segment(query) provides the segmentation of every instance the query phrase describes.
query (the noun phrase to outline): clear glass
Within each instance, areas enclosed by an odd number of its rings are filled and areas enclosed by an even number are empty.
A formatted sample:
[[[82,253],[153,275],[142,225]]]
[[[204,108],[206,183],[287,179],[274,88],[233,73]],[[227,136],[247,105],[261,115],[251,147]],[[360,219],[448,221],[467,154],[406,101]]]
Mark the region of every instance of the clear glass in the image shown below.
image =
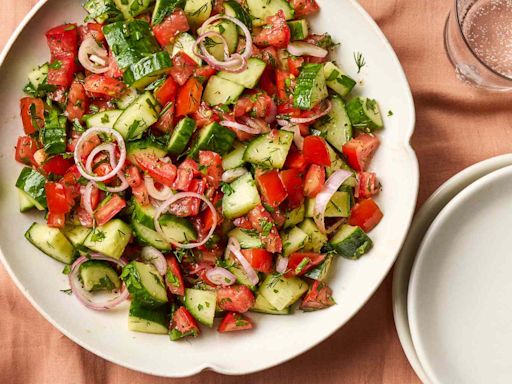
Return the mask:
[[[454,6],[447,19],[445,27],[445,46],[448,56],[455,68],[457,77],[465,83],[490,90],[504,92],[512,91],[512,0],[454,0]]]

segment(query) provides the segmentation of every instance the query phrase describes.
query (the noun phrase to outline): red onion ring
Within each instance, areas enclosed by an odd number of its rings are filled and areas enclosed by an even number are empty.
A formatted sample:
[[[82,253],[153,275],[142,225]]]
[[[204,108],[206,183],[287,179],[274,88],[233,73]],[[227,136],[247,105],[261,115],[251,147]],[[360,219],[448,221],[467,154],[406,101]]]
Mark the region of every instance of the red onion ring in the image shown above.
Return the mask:
[[[321,58],[327,57],[328,51],[320,47],[313,44],[308,43],[299,41],[295,41],[288,44],[287,49],[289,53],[295,56],[303,56],[303,55]]]
[[[231,169],[225,171],[222,175],[222,181],[226,183],[230,183],[236,179],[249,172],[248,171],[248,170],[242,167]]]
[[[342,169],[334,172],[327,180],[324,186],[321,191],[317,195],[315,200],[314,213],[313,217],[315,222],[322,233],[326,233],[325,222],[325,211],[328,204],[334,194],[339,188],[348,178],[352,176],[351,172]]]
[[[92,208],[92,204],[91,200],[92,196],[92,188],[96,186],[94,182],[90,181],[89,181],[87,185],[84,187],[83,194],[84,208],[94,221],[94,212]]]
[[[121,184],[117,186],[112,187],[104,185],[103,188],[104,189],[109,192],[116,193],[121,192],[125,190],[129,187],[129,183],[121,171],[117,175],[117,176],[121,182]]]
[[[108,53],[107,50],[100,46],[96,40],[93,37],[89,36],[84,39],[84,40],[80,46],[78,53],[78,58],[80,63],[84,68],[93,73],[97,74],[101,74],[107,72],[109,68],[107,64]],[[98,58],[93,61],[94,58]]]
[[[288,265],[289,260],[288,257],[280,256],[279,256],[276,261],[276,272],[281,273],[285,273]]]
[[[294,143],[299,150],[302,151],[303,149],[304,143],[304,139],[301,134],[300,132],[300,128],[296,125],[289,124],[284,126],[280,129],[287,131],[295,133],[294,134]]]
[[[119,260],[96,253],[91,253],[89,258],[85,256],[82,256],[73,263],[71,267],[71,271],[68,277],[71,290],[80,302],[89,308],[97,310],[104,310],[111,309],[123,302],[129,297],[129,293],[124,283],[122,283],[121,290],[116,298],[103,303],[97,303],[92,301],[88,292],[82,286],[78,279],[79,267],[88,260],[99,260],[111,262],[121,267],[125,266],[127,263],[120,259]]]
[[[206,273],[207,279],[216,285],[224,286],[228,286],[233,285],[236,281],[236,277],[230,272],[226,269],[221,267],[217,267],[210,269]]]
[[[249,280],[252,285],[258,284],[259,278],[257,274],[251,265],[243,255],[240,250],[240,245],[237,239],[230,237],[227,246],[226,250],[226,254],[229,255],[229,252],[233,253],[240,263],[245,271]]]
[[[264,120],[250,117],[246,116],[245,115],[242,119],[244,123],[245,124],[254,129],[259,129],[261,134],[262,133],[267,132],[270,130],[268,126]]]
[[[165,200],[169,199],[173,194],[173,192],[170,187],[164,185],[162,189],[158,190],[155,186],[154,181],[148,174],[144,178],[144,182],[149,195],[151,197],[156,200],[164,201]]]
[[[345,218],[341,218],[341,219],[328,228],[327,227],[326,233],[329,234],[330,234],[336,231],[339,227],[347,222],[347,219]]]
[[[229,127],[251,134],[258,134],[262,133],[260,129],[256,128],[248,127],[250,126],[246,125],[240,123],[227,120],[220,121],[220,125],[227,127]]]
[[[155,266],[155,267],[161,275],[165,275],[167,271],[167,262],[164,256],[160,251],[155,248],[151,246],[146,246],[142,248],[141,254],[141,258],[146,262],[148,262]]]
[[[206,198],[198,193],[190,192],[182,192],[174,195],[162,203],[156,210],[154,219],[154,223],[156,231],[165,239],[165,235],[162,230],[159,221],[161,214],[167,210],[171,204],[175,202],[184,198],[190,197],[197,198],[205,202],[208,207],[213,213],[213,223],[211,228],[209,232],[202,241],[194,243],[183,244],[170,240],[168,241],[172,244],[177,247],[185,249],[190,249],[198,247],[204,245],[210,238],[213,234],[217,225],[218,220],[216,210],[212,203]]]
[[[296,117],[289,118],[289,122],[295,124],[305,124],[310,123],[327,114],[331,111],[332,107],[332,104],[330,100],[326,100],[327,105],[324,111],[316,115],[311,116],[306,118],[294,118]],[[278,122],[282,121],[286,121],[284,120],[278,120]]]
[[[78,140],[74,152],[74,160],[81,175],[88,180],[98,182],[107,180],[117,175],[124,165],[126,158],[126,150],[123,137],[118,132],[113,129],[104,127],[92,127],[85,131]],[[120,157],[116,166],[107,174],[103,176],[96,176],[88,172],[84,167],[81,156],[83,143],[91,136],[99,133],[104,133],[112,136],[116,139],[120,153]],[[91,152],[86,161],[87,162],[96,149],[97,147]],[[111,160],[116,157],[111,155]],[[92,160],[88,163],[91,164]],[[95,154],[99,152],[98,150]]]

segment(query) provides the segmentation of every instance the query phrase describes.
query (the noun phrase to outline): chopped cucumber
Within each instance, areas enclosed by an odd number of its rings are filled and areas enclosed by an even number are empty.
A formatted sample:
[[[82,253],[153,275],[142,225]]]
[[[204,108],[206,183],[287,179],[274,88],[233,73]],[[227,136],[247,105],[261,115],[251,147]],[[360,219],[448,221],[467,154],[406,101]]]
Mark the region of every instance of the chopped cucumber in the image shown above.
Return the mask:
[[[293,227],[300,223],[304,220],[305,214],[305,209],[304,204],[301,204],[300,206],[294,209],[286,211],[286,220],[283,226],[284,229],[288,229]]]
[[[48,155],[60,154],[66,152],[66,134],[67,118],[64,116],[59,116],[59,112],[55,109],[51,109],[45,118],[45,124],[42,132],[41,139],[45,153]]]
[[[279,274],[268,275],[261,285],[259,291],[260,294],[275,308],[279,311],[289,307],[297,301],[308,290],[308,286],[302,279],[295,277],[287,278]]]
[[[323,71],[323,64],[313,64],[309,63],[302,66],[300,74],[298,78],[293,97],[294,107],[304,110],[310,110],[328,96],[328,92]]]
[[[341,69],[331,62],[324,63],[324,74],[326,81],[326,85],[340,95],[344,97],[348,95],[354,87],[357,82],[345,74]]]
[[[300,19],[298,20],[294,20],[290,21],[287,23],[290,30],[291,38],[292,41],[297,40],[302,40],[306,39],[309,34],[309,30],[307,21],[304,19]]]
[[[161,51],[146,57],[128,67],[123,74],[123,81],[131,87],[139,89],[143,88],[154,81],[160,76],[168,71],[173,66],[172,61],[169,55],[166,51]]]
[[[339,191],[334,193],[331,199],[327,205],[324,215],[326,217],[349,217],[350,214],[352,197],[350,192],[345,191]],[[314,218],[314,209],[316,198],[308,198],[305,203],[306,207],[306,217]]]
[[[115,123],[113,128],[117,130],[127,141],[139,139],[148,128],[158,120],[159,116],[156,108],[157,102],[154,97],[150,92],[146,92],[136,98],[134,102],[121,114]]]
[[[29,85],[36,95],[41,95],[46,93],[45,86],[48,87],[47,81],[48,73],[48,64],[46,63],[32,70],[28,75]]]
[[[57,260],[66,264],[71,264],[75,258],[75,251],[73,246],[70,242],[58,228],[52,228],[45,224],[33,223],[24,236],[35,246],[44,253]]]
[[[113,100],[116,105],[118,109],[123,110],[127,108],[136,100],[139,95],[136,89],[132,88],[128,88],[122,96],[117,99]]]
[[[304,244],[303,250],[307,252],[309,251],[319,253],[322,248],[328,240],[327,236],[319,230],[315,222],[311,218],[306,218],[298,227],[305,232],[308,237]]]
[[[277,310],[274,306],[272,306],[264,296],[258,293],[256,296],[255,302],[253,306],[249,311],[267,314],[278,315],[287,315],[291,313],[290,307],[287,307],[281,310]]]
[[[326,173],[327,177],[328,177],[337,170],[344,169],[350,172],[355,173],[350,167],[336,152],[328,143],[327,146],[331,162],[331,166],[326,168]],[[357,183],[355,176],[352,176],[343,183],[343,185],[355,187]]]
[[[83,263],[80,267],[80,276],[84,289],[89,292],[106,290],[109,291],[120,288],[121,284],[120,278],[114,268],[106,262],[97,260],[90,260]]]
[[[341,97],[337,96],[333,96],[331,101],[332,105],[331,111],[326,115],[320,118],[315,124],[315,129],[319,130],[324,138],[335,148],[340,152],[342,152],[342,146],[352,138],[352,126],[344,103]]]
[[[279,10],[282,10],[285,16],[286,20],[293,19],[294,11],[290,4],[285,0],[247,0],[246,2],[249,12],[253,19],[253,25],[257,27],[266,24],[267,17],[273,16],[278,13]]]
[[[185,218],[175,216],[167,214],[160,217],[159,221],[165,240],[171,243],[174,242],[185,244],[195,241],[198,237],[197,232],[192,223]]]
[[[210,0],[187,0],[184,9],[186,15],[189,23],[192,29],[195,29],[202,25],[210,16],[212,11],[213,6],[213,2]]]
[[[144,206],[136,199],[132,196],[131,205],[133,209],[132,215],[132,219],[138,223],[143,225],[151,229],[155,230],[154,224],[154,220],[156,209],[150,204]]]
[[[131,238],[132,232],[130,226],[119,219],[114,219],[101,226],[94,228],[84,242],[84,246],[92,250],[113,258],[119,259],[123,253],[126,246]]]
[[[61,231],[72,244],[76,249],[80,250],[84,249],[83,244],[88,236],[92,230],[91,228],[84,227],[80,225],[66,225]]]
[[[245,163],[243,159],[244,154],[246,147],[241,143],[237,142],[232,145],[236,148],[224,156],[222,161],[223,169],[226,170],[242,167]]]
[[[182,154],[185,150],[196,128],[196,121],[188,117],[185,117],[176,125],[167,145],[167,151],[174,155],[178,155]]]
[[[232,131],[216,122],[213,122],[202,128],[191,146],[190,153],[190,157],[197,158],[200,150],[207,150],[219,153],[221,155],[223,155],[231,149],[235,138],[235,134]]]
[[[343,225],[336,233],[330,241],[329,243],[338,254],[346,258],[357,260],[371,249],[373,244],[371,239],[367,235],[360,227],[347,225]]]
[[[255,286],[251,284],[251,282],[248,277],[245,271],[241,266],[237,265],[234,265],[227,268],[235,277],[237,281],[237,283],[244,285],[248,287],[252,290],[255,290]]]
[[[280,130],[277,135],[271,132],[257,137],[249,143],[244,154],[244,160],[262,168],[275,168],[279,169],[283,167],[293,140],[293,133],[288,131]]]
[[[151,136],[150,136],[140,140],[129,142],[126,144],[127,158],[132,164],[137,164],[135,157],[138,155],[146,155],[155,156],[158,158],[164,157],[167,153],[163,146]]]
[[[250,16],[243,6],[234,0],[224,1],[224,11],[227,16],[233,17],[239,20],[250,30],[252,29],[252,20]]]
[[[233,219],[242,216],[250,211],[261,203],[260,197],[254,179],[250,173],[246,173],[231,183],[227,191],[225,191],[222,201],[222,208],[224,216],[229,219]]]
[[[25,212],[35,207],[36,209],[40,211],[44,211],[46,209],[40,203],[33,198],[27,193],[21,189],[17,188],[19,198],[19,202],[20,212]]]
[[[231,81],[225,79],[217,75],[215,75],[210,77],[204,91],[203,96],[203,101],[212,106],[227,104],[234,104],[237,100],[243,91],[244,87],[238,84]]]
[[[143,305],[149,307],[157,307],[168,302],[167,294],[163,279],[155,267],[151,264],[147,264],[136,261],[132,261],[124,267],[121,277],[125,284],[133,299]]]
[[[383,122],[378,103],[376,100],[362,97],[355,97],[347,102],[347,112],[351,122],[354,127],[360,130],[371,132],[375,130],[383,128]]]
[[[157,25],[161,23],[164,19],[166,17],[174,12],[176,8],[182,8],[186,0],[156,0],[155,6],[152,15],[152,26]]]
[[[282,244],[283,242],[283,247],[282,252],[284,256],[288,256],[304,247],[305,244],[308,239],[308,234],[298,227],[294,227],[288,231],[281,234]]]
[[[326,281],[329,275],[330,270],[331,271],[334,260],[334,256],[332,255],[327,255],[324,261],[319,265],[309,271],[305,274],[305,277],[320,281]]]
[[[133,18],[146,11],[150,5],[154,0],[114,0],[116,6],[122,13],[125,18],[129,19]]]
[[[184,300],[184,304],[189,313],[201,323],[209,327],[212,327],[215,314],[216,302],[216,291],[203,290],[187,288],[185,292]]]
[[[148,308],[136,301],[132,301],[130,307],[128,319],[128,329],[131,331],[155,334],[168,334],[168,329],[169,321],[166,309],[165,307],[159,308]]]
[[[259,236],[255,231],[247,230],[239,228],[235,228],[228,233],[228,237],[232,237],[238,240],[242,249],[261,248],[264,246]]]
[[[113,0],[87,0],[83,6],[86,11],[88,12],[91,19],[95,19],[98,23],[102,24],[106,22],[111,22],[116,21],[122,18],[122,14],[116,6]]]
[[[45,188],[46,178],[40,173],[33,169],[29,167],[24,167],[21,172],[16,182],[16,187],[27,194],[31,198],[34,200],[34,205],[38,207],[41,211],[47,207]]]
[[[132,224],[133,233],[136,238],[138,243],[142,245],[148,245],[153,247],[162,251],[171,251],[171,246],[159,233],[152,229],[142,224],[135,220],[132,220],[131,226]]]
[[[93,115],[89,115],[85,120],[87,128],[97,127],[101,127],[112,128],[119,117],[123,112],[122,110],[108,110],[97,113]]]
[[[211,32],[215,32],[221,35],[227,43],[228,51],[231,53],[235,52],[238,45],[238,30],[236,25],[232,22],[226,19],[225,19],[209,25],[206,29],[202,28],[201,33]],[[220,37],[207,37],[204,41],[204,47],[218,60],[224,60],[224,44]]]
[[[233,82],[242,86],[246,88],[253,88],[257,85],[262,74],[265,69],[266,64],[263,60],[256,58],[249,58],[247,64],[247,68],[241,72],[237,73],[229,72],[225,71],[221,71],[216,75],[222,78]]]
[[[202,59],[197,56],[193,51],[193,48],[196,40],[189,33],[183,32],[178,35],[175,40],[172,50],[172,58],[180,52],[184,52],[186,54],[196,62],[200,67],[202,64]]]

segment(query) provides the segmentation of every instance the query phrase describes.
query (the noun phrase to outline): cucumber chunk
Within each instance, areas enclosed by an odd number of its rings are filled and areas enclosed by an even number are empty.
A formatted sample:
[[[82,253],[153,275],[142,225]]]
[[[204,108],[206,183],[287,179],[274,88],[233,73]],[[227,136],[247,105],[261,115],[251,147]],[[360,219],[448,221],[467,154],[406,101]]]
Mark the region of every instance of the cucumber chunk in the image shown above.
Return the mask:
[[[137,164],[135,157],[138,155],[145,155],[156,156],[157,158],[161,158],[165,156],[167,152],[162,145],[151,136],[150,136],[140,140],[129,142],[126,144],[127,158],[132,164]]]
[[[84,246],[92,250],[113,258],[119,259],[123,253],[126,246],[131,238],[132,232],[130,226],[119,219],[114,219],[101,226],[99,226],[93,229],[84,242]]]
[[[257,85],[262,74],[265,69],[266,64],[263,60],[256,58],[249,58],[247,63],[247,67],[244,71],[237,73],[229,72],[225,71],[221,71],[216,75],[222,78],[228,80],[246,88],[253,88]]]
[[[156,0],[155,6],[152,15],[152,26],[157,25],[161,23],[167,16],[172,14],[176,8],[183,8],[185,0]]]
[[[233,17],[239,20],[250,30],[252,29],[252,20],[250,16],[243,6],[234,0],[224,1],[224,11],[227,16]]]
[[[324,215],[326,217],[336,217],[334,218],[343,217],[349,217],[350,215],[352,197],[350,192],[344,191],[338,191],[333,194],[333,196],[327,205]],[[316,198],[308,198],[305,203],[306,207],[306,217],[314,218],[314,209]]]
[[[17,188],[18,193],[19,201],[20,212],[25,212],[35,207],[36,209],[40,211],[44,211],[46,209],[41,204],[30,196],[30,195],[19,188]]]
[[[293,140],[293,133],[284,130],[280,130],[277,135],[271,132],[257,137],[249,143],[244,154],[244,160],[262,168],[275,168],[279,169],[283,167],[285,162]]]
[[[367,235],[360,227],[347,225],[343,225],[333,237],[329,243],[334,250],[340,255],[346,258],[355,260],[358,259],[372,248],[373,244],[371,239]]]
[[[121,286],[121,282],[119,276],[112,266],[110,266],[107,262],[96,260],[90,260],[83,263],[80,267],[80,276],[84,289],[89,292],[96,291],[111,291],[115,289],[119,289]]]
[[[323,64],[310,64],[304,64],[297,80],[297,83],[294,92],[293,99],[294,107],[304,110],[309,110],[315,106],[328,96],[328,92],[323,71]]]
[[[378,103],[373,99],[361,97],[355,97],[347,102],[347,112],[353,126],[358,129],[369,132],[383,128],[383,122]]]
[[[300,229],[306,233],[308,237],[304,244],[303,251],[307,252],[309,251],[319,253],[322,248],[327,242],[328,239],[326,235],[319,230],[315,222],[311,218],[306,218],[299,226]]]
[[[169,319],[165,307],[153,308],[148,308],[136,301],[132,301],[130,307],[128,319],[128,329],[131,331],[154,334],[167,334],[168,332]]]
[[[327,146],[331,162],[331,166],[326,168],[326,173],[327,177],[328,177],[337,170],[344,169],[350,172],[355,173],[351,168],[336,152],[328,143]],[[352,176],[343,183],[343,185],[355,187],[357,183],[355,176]]]
[[[236,142],[234,145],[235,149],[224,156],[222,161],[223,169],[226,170],[242,167],[245,163],[243,159],[244,154],[246,147],[242,143]]]
[[[123,94],[122,96],[117,99],[113,100],[113,101],[116,105],[118,109],[123,110],[129,107],[135,100],[139,95],[136,89],[132,88],[128,88]]]
[[[127,140],[134,140],[139,139],[148,128],[158,120],[159,115],[156,109],[157,102],[154,97],[150,92],[145,92],[145,93],[137,97],[133,103],[119,116],[113,127],[116,130]]]
[[[239,228],[235,228],[228,233],[228,237],[232,237],[238,240],[242,249],[261,248],[264,246],[259,236],[256,232]]]
[[[87,228],[80,225],[66,225],[61,231],[72,244],[75,248],[79,250],[83,250],[83,244],[88,236],[92,230],[91,228]]]
[[[238,84],[231,81],[225,79],[217,75],[215,75],[210,77],[204,91],[203,96],[203,101],[204,101],[211,106],[226,104],[234,104],[237,100],[243,91],[244,87]]]
[[[91,19],[95,19],[98,23],[102,24],[106,22],[111,22],[116,21],[123,18],[123,16],[119,9],[116,6],[113,0],[88,0],[84,3],[83,8],[88,12]]]
[[[48,69],[48,64],[46,63],[32,70],[28,75],[28,83],[24,90],[26,93],[27,89],[37,97],[41,97],[45,95],[50,91],[54,89],[53,85],[47,85]]]
[[[234,265],[227,268],[235,277],[238,284],[240,284],[244,285],[248,287],[252,290],[254,291],[256,287],[252,285],[246,273],[242,267],[238,265]]]
[[[195,39],[189,33],[183,32],[178,35],[175,40],[172,50],[172,58],[180,52],[184,52],[186,54],[191,58],[200,66],[202,65],[202,59],[195,55],[193,48],[195,43]]]
[[[42,131],[41,139],[45,153],[48,155],[60,154],[66,152],[66,134],[67,118],[64,116],[59,116],[58,110],[52,109],[45,118],[45,125]]]
[[[132,220],[132,225],[133,233],[136,238],[138,243],[142,245],[147,245],[152,246],[157,249],[163,251],[171,251],[171,246],[159,233],[152,229],[140,223],[135,220]]]
[[[149,307],[157,307],[168,302],[167,294],[163,279],[155,267],[151,264],[147,264],[136,261],[132,261],[124,267],[121,277],[125,284],[133,299],[143,305]]]
[[[246,3],[250,14],[253,18],[253,25],[257,27],[266,24],[267,17],[277,14],[279,10],[282,10],[285,16],[286,20],[293,19],[294,14],[294,10],[286,0],[247,0]]]
[[[47,207],[45,188],[46,179],[43,175],[29,167],[24,167],[21,172],[16,182],[15,186],[19,189],[27,194],[30,198],[34,200],[34,205],[38,207],[41,211]]]
[[[259,291],[260,294],[275,308],[280,311],[291,306],[293,304],[308,290],[308,286],[302,279],[295,277],[287,278],[278,274],[268,275],[261,285]]]
[[[355,80],[345,74],[341,69],[331,62],[324,63],[324,74],[326,81],[326,85],[333,90],[343,97],[347,96],[349,94],[356,84]]]
[[[202,128],[191,146],[190,153],[189,152],[190,157],[197,158],[200,150],[207,150],[215,152],[221,155],[223,155],[231,149],[236,135],[232,131],[216,122],[213,122]]]
[[[201,323],[211,328],[212,327],[215,314],[216,302],[216,292],[214,291],[187,288],[185,291],[184,301],[184,305],[191,315]]]
[[[351,122],[347,113],[343,100],[338,96],[333,96],[331,100],[332,108],[328,114],[318,119],[314,126],[317,130],[321,132],[321,136],[325,138],[334,148],[340,152],[342,152],[343,145],[351,139],[353,134]]]
[[[291,38],[292,41],[298,40],[302,40],[306,39],[309,34],[309,30],[307,21],[304,19],[300,19],[298,20],[294,20],[290,21],[287,23],[290,30]]]
[[[175,216],[167,214],[160,217],[159,222],[162,230],[164,234],[164,238],[168,243],[177,242],[182,244],[186,244],[195,241],[198,237],[197,232],[195,228],[192,223],[185,218]]]
[[[305,214],[305,209],[304,204],[301,204],[300,206],[292,210],[288,210],[285,215],[286,216],[286,220],[283,226],[284,229],[288,229],[293,227],[300,223],[304,220]]]
[[[260,197],[254,179],[250,173],[246,173],[231,183],[228,189],[225,193],[222,200],[222,208],[224,216],[229,219],[233,219],[242,216],[250,211],[261,203]]]
[[[258,293],[256,296],[255,302],[253,306],[250,310],[251,312],[255,312],[267,314],[278,315],[287,315],[291,313],[290,307],[285,308],[281,310],[277,310],[274,306],[272,306],[264,296]]]
[[[138,223],[143,225],[153,230],[155,229],[154,224],[154,220],[156,209],[150,204],[144,206],[136,199],[132,196],[131,205],[133,209],[132,215],[132,219]]]
[[[304,275],[307,277],[315,280],[322,281],[326,281],[332,268],[334,260],[334,256],[332,255],[327,255],[324,261],[319,265],[309,271]]]
[[[187,0],[184,9],[184,11],[187,17],[189,24],[192,29],[196,29],[206,21],[210,16],[212,11],[213,5],[211,0]]]
[[[123,112],[122,110],[106,110],[108,111],[103,111],[86,117],[85,120],[87,128],[96,127],[101,127],[112,128],[119,117]]]
[[[167,145],[167,151],[174,155],[178,155],[182,154],[185,150],[196,128],[196,121],[188,117],[185,117],[176,125]]]
[[[59,229],[50,227],[47,224],[33,223],[25,234],[26,239],[45,254],[65,264],[71,264],[75,258],[75,251],[73,246],[70,242]]]
[[[284,256],[288,256],[304,247],[305,244],[308,239],[308,234],[298,227],[294,227],[288,231],[281,234],[282,244],[283,242],[283,247],[282,252]]]
[[[238,45],[238,30],[236,25],[230,21],[226,19],[212,23],[205,29],[201,28],[201,33],[212,32],[219,33],[224,39],[226,41],[229,53],[234,53]],[[224,45],[220,37],[207,37],[204,41],[204,47],[218,60],[224,60]]]
[[[172,61],[169,55],[166,51],[161,51],[144,58],[128,67],[123,74],[123,81],[131,87],[139,89],[143,88],[157,79],[161,75],[167,72],[172,66]]]
[[[154,0],[114,0],[116,7],[121,11],[123,15],[126,19],[130,19],[135,17],[147,10],[150,5]]]

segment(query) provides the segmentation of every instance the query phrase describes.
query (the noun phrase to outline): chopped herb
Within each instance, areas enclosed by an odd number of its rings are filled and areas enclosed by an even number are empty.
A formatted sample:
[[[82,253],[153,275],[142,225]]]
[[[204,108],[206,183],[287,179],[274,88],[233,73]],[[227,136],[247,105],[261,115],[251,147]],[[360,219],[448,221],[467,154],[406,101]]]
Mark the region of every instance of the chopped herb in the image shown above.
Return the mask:
[[[60,292],[62,292],[68,295],[71,295],[72,293],[72,289],[63,289],[65,290],[60,290]]]
[[[91,237],[91,241],[94,242],[99,242],[103,241],[106,237],[105,232],[97,229],[92,233]]]
[[[235,192],[233,188],[230,184],[223,182],[221,182],[221,190],[224,194],[228,196]]]
[[[389,115],[389,117],[394,115],[393,111],[391,110],[389,110],[387,114],[388,117]]]
[[[71,271],[71,269],[70,265],[66,265],[63,270],[62,272],[64,275],[68,275]]]
[[[354,60],[356,64],[358,69],[357,73],[359,74],[361,70],[366,64],[365,58],[364,57],[362,53],[358,52],[354,52],[353,57],[354,55]]]

